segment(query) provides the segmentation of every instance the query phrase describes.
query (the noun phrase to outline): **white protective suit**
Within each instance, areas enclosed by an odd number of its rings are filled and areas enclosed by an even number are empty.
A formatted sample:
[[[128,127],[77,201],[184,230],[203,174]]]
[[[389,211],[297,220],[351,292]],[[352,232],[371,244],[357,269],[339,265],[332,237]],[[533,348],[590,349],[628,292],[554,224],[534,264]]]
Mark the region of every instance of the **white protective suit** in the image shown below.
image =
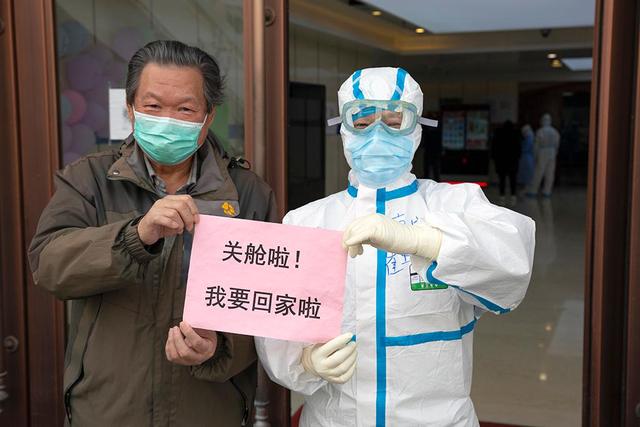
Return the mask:
[[[535,153],[536,163],[534,176],[527,194],[536,195],[544,177],[544,184],[542,190],[543,196],[550,196],[552,192],[555,176],[556,160],[560,142],[560,134],[552,125],[551,116],[548,114],[543,114],[541,121],[541,127],[537,130],[535,138]]]
[[[365,244],[363,255],[348,260],[342,332],[355,332],[358,349],[357,364],[354,376],[343,385],[329,383],[305,371],[300,362],[304,344],[264,338],[255,338],[259,357],[269,376],[281,385],[306,395],[300,426],[477,426],[478,422],[470,396],[472,365],[473,330],[478,317],[487,310],[502,314],[514,309],[523,299],[530,279],[534,248],[534,222],[529,218],[488,202],[480,188],[472,184],[449,185],[418,179],[408,171],[386,188],[369,188],[359,184],[352,170],[348,189],[289,212],[283,223],[343,231],[354,219],[376,212],[405,224],[427,223],[442,230],[442,243],[437,261],[429,262],[416,256],[387,253]],[[420,87],[404,70],[393,68],[373,68],[355,72],[341,87],[338,94],[340,107],[357,97],[380,100],[399,99],[413,103],[421,115],[423,98]],[[419,124],[411,135],[416,150],[420,141],[421,129]],[[345,143],[352,137],[342,125],[341,134]]]

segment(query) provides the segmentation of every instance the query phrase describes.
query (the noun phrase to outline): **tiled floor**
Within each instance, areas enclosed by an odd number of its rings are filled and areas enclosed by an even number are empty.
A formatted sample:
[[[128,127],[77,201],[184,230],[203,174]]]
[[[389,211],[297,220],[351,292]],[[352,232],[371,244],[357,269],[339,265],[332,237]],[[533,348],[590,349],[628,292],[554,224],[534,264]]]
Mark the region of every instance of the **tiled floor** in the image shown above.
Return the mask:
[[[474,372],[472,397],[481,421],[522,426],[551,427],[556,426],[569,427],[580,426],[582,373],[584,244],[585,228],[585,187],[558,188],[551,199],[520,199],[513,209],[531,217],[537,222],[536,251],[532,281],[525,299],[518,309],[504,316],[485,314],[479,322],[474,335]],[[296,410],[303,401],[299,395],[292,397],[292,410]],[[487,192],[494,203],[499,199],[491,187]]]
[[[474,374],[472,395],[480,420],[527,426],[577,426],[581,424],[581,411],[584,275],[585,202],[586,192],[584,188],[558,188],[551,199],[521,199],[513,209],[534,218],[537,226],[537,241],[533,276],[526,298],[517,310],[504,316],[484,315],[478,323],[474,338]]]

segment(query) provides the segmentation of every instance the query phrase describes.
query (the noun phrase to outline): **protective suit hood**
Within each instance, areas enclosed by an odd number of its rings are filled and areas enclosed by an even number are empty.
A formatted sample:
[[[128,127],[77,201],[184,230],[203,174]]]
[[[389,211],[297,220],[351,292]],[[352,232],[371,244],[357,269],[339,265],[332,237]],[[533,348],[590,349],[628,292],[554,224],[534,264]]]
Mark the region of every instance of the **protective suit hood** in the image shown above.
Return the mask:
[[[550,114],[546,113],[541,118],[541,126],[544,127],[550,127],[552,124],[552,119]]]
[[[423,103],[423,94],[419,85],[404,69],[392,67],[382,67],[378,68],[369,68],[356,71],[342,84],[338,92],[338,101],[340,114],[342,114],[343,108],[346,103],[357,99],[374,100],[399,100],[407,102],[416,107],[418,116],[422,115]],[[345,148],[355,140],[356,136],[342,125],[340,131],[342,137],[344,154],[349,166],[353,169],[353,162],[350,152]],[[409,136],[412,142],[413,155],[421,142],[422,127],[418,124]],[[353,170],[349,173],[349,180],[354,184],[359,184]],[[411,166],[405,172],[410,172]]]

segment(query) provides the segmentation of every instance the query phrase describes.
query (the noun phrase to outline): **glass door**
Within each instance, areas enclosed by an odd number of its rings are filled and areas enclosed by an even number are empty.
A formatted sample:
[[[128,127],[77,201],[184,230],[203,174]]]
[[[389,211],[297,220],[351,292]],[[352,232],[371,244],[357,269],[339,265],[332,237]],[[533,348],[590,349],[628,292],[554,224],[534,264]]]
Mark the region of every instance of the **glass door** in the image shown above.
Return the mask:
[[[124,138],[118,128],[126,128],[128,120],[122,113],[125,105],[117,97],[118,89],[124,89],[128,62],[134,52],[150,41],[161,39],[173,39],[203,49],[218,61],[225,79],[225,101],[218,109],[212,128],[230,154],[236,156],[244,154],[243,138],[244,134],[243,5],[241,1],[209,0],[188,0],[179,2],[167,0],[124,0],[115,2],[107,0],[56,0],[55,22],[56,26],[61,156],[62,165],[68,164],[88,153],[112,148]]]

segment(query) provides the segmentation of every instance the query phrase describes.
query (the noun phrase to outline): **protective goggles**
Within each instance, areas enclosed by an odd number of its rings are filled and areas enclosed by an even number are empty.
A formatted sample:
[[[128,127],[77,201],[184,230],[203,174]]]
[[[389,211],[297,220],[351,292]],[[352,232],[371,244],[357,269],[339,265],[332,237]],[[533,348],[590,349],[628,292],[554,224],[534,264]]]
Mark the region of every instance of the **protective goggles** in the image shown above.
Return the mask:
[[[423,118],[418,116],[416,107],[412,104],[405,101],[397,100],[363,100],[357,99],[344,104],[341,116],[329,119],[327,123],[331,126],[341,123],[349,131],[355,134],[365,134],[372,130],[375,126],[379,124],[385,128],[390,134],[397,135],[406,135],[412,133],[418,123],[428,126],[437,127],[438,122],[434,120]]]

